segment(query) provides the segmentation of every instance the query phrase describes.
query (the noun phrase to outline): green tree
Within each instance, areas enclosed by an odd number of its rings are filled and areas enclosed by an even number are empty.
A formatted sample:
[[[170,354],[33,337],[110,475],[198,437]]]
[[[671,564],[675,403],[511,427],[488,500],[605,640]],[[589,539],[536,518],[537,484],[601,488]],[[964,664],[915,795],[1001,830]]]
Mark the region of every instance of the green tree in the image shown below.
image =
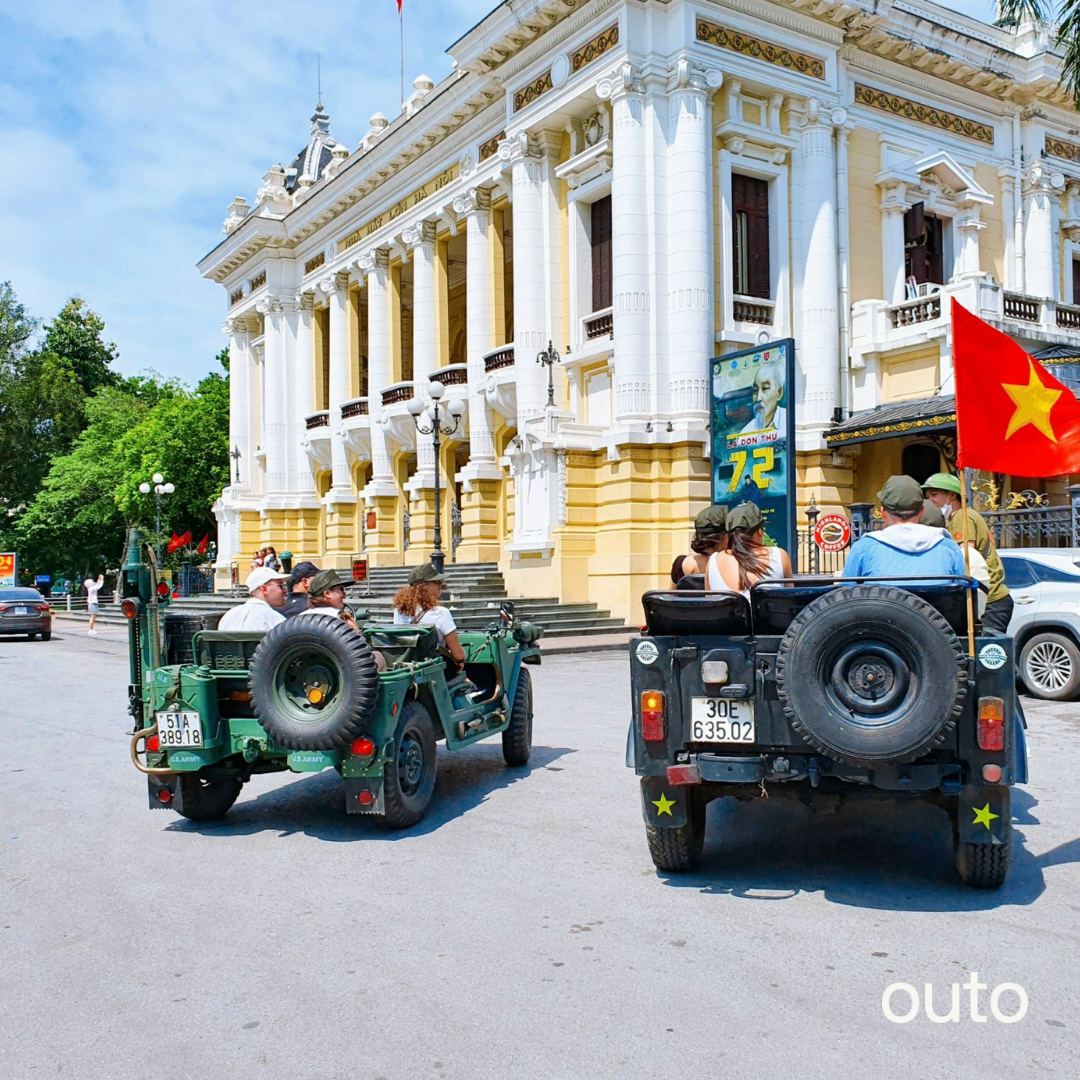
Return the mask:
[[[9,281],[0,283],[0,368],[5,368],[15,360],[24,350],[25,346],[37,327],[36,321],[29,316],[24,306],[19,303]]]
[[[110,367],[117,358],[117,345],[103,341],[104,322],[96,313],[89,309],[84,300],[76,296],[67,302],[52,322],[45,327],[41,351],[61,358],[72,370],[79,384],[89,396],[102,386],[116,384],[120,379]]]

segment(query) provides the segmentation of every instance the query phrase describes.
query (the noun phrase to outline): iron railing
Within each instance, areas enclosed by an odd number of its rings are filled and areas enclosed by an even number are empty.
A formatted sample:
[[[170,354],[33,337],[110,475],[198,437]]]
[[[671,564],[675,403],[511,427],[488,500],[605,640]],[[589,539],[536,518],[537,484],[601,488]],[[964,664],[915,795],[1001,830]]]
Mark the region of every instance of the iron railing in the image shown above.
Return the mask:
[[[179,567],[178,584],[178,591],[182,597],[213,593],[214,589],[214,568],[212,564],[198,564],[184,563]]]
[[[451,502],[450,508],[451,522],[451,561],[456,563],[456,552],[463,538],[461,509],[457,502]]]

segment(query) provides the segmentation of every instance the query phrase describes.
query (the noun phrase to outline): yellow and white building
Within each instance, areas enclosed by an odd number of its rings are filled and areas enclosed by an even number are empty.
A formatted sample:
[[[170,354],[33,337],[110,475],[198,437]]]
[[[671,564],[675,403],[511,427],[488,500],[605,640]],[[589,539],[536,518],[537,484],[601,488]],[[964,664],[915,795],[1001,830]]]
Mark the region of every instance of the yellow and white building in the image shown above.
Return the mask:
[[[459,430],[443,442],[443,537],[458,532],[457,561],[498,561],[512,593],[593,601],[633,619],[641,592],[666,580],[672,557],[686,549],[691,518],[709,500],[707,359],[766,340],[794,336],[799,374],[786,403],[796,405],[799,499],[833,509],[873,496],[885,475],[948,458],[951,381],[948,297],[953,295],[1033,348],[1080,339],[1080,119],[1058,86],[1059,62],[1039,32],[994,29],[922,0],[514,0],[500,5],[449,49],[455,71],[438,86],[422,77],[396,119],[376,115],[356,150],[337,144],[320,105],[308,144],[289,168],[271,167],[253,205],[233,200],[222,241],[199,265],[227,294],[234,480],[218,502],[220,584],[264,544],[333,566],[364,550],[374,566],[426,561],[433,543],[435,460],[405,406],[436,377],[467,407]],[[554,407],[547,407],[547,372],[535,359],[550,341],[558,351]]]

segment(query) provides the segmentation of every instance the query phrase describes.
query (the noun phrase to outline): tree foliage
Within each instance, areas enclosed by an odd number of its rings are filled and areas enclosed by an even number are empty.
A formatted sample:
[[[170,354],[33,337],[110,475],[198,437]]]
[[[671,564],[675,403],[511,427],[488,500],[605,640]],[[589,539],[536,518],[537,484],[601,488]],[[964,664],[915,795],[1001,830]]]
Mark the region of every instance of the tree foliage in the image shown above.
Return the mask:
[[[1080,0],[1060,0],[1059,4],[1044,0],[997,0],[998,25],[1013,29],[1027,21],[1040,28],[1047,28],[1053,20],[1057,23],[1053,33],[1053,45],[1060,51],[1062,58],[1062,72],[1061,83],[1072,95],[1075,103],[1080,109]]]

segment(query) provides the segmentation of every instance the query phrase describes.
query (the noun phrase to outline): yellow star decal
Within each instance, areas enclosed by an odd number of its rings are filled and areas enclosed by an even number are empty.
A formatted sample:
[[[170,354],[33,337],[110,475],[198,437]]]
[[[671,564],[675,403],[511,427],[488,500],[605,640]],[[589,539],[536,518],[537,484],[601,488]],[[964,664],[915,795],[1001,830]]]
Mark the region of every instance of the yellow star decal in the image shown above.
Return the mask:
[[[981,809],[975,809],[975,816],[972,824],[983,824],[989,832],[991,826],[991,820],[999,818],[1001,816],[990,811],[989,802]]]
[[[675,801],[667,799],[666,794],[662,793],[659,800],[653,800],[652,804],[657,807],[657,817],[666,814],[672,817],[671,807],[675,805]]]
[[[1015,384],[1002,384],[1002,387],[1015,404],[1016,408],[1009,422],[1005,437],[1006,440],[1026,425],[1030,424],[1054,443],[1058,441],[1050,422],[1050,412],[1063,391],[1046,387],[1040,380],[1036,370],[1035,361],[1029,358],[1029,381],[1027,385]]]

